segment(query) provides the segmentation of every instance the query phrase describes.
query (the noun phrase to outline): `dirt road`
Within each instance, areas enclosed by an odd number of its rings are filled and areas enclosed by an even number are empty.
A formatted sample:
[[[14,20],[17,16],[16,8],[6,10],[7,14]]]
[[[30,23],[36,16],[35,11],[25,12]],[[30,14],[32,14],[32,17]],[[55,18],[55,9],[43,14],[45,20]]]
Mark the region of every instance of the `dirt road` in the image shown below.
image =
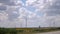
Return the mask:
[[[40,33],[34,33],[37,34],[60,34],[60,31],[54,31],[56,32],[52,32]]]

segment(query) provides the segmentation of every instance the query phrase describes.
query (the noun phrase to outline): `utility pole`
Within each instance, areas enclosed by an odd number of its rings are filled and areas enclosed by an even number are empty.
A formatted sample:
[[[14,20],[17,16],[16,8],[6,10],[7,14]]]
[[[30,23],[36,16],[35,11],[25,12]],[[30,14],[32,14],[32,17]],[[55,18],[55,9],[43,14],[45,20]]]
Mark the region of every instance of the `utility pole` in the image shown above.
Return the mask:
[[[27,17],[25,17],[26,23],[26,29],[27,27]]]
[[[55,22],[53,22],[53,27],[55,27]]]
[[[28,15],[24,16],[25,22],[25,26],[27,29],[27,16]]]

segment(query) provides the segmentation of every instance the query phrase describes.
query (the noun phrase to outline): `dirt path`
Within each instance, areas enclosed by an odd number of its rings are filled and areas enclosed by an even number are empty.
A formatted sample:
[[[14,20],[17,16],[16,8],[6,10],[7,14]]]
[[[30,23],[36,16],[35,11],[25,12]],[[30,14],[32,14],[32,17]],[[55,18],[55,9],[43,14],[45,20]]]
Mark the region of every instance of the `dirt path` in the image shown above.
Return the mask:
[[[60,31],[54,31],[56,32],[52,32],[40,33],[34,33],[37,34],[60,34]]]

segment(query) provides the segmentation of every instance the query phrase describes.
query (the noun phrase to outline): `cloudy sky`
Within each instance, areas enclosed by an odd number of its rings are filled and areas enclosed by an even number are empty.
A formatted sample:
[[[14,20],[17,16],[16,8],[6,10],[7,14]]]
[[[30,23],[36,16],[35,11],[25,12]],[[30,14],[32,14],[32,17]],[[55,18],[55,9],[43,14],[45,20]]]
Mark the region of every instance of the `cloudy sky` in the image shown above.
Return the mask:
[[[59,27],[60,25],[60,9],[59,11],[60,7],[60,0],[0,0],[0,27],[40,27],[38,26],[45,27]],[[26,23],[27,23],[27,24],[26,25]]]

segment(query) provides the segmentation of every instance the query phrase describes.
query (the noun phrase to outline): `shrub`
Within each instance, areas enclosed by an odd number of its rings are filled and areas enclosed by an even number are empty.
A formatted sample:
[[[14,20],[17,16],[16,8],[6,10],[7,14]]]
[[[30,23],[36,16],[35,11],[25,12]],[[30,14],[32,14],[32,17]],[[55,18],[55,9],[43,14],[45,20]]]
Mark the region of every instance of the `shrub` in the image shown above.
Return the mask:
[[[8,32],[7,29],[1,28],[0,29],[0,34],[6,34]]]
[[[0,34],[7,34],[8,33],[13,34],[17,34],[17,33],[16,29],[12,29],[6,28],[0,28]]]
[[[24,30],[17,30],[17,32],[24,32]]]

